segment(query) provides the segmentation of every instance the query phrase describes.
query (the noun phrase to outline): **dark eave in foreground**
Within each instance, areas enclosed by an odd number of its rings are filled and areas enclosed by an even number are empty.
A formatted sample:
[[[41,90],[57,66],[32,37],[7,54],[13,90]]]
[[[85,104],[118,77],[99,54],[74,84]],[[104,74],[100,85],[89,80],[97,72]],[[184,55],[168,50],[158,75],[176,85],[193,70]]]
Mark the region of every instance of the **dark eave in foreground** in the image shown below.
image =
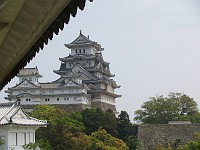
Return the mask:
[[[71,0],[68,5],[64,8],[56,18],[55,20],[52,20],[52,22],[41,35],[32,46],[24,55],[15,65],[6,75],[0,83],[0,90],[13,78],[17,75],[17,74],[23,67],[27,65],[27,63],[31,61],[39,51],[39,50],[44,48],[44,44],[48,45],[49,40],[52,40],[54,34],[58,35],[59,31],[59,30],[63,30],[65,22],[67,25],[70,19],[70,15],[72,15],[74,18],[77,13],[77,10],[78,8],[82,10],[84,9],[86,0]],[[90,0],[88,1],[92,1],[94,0]]]

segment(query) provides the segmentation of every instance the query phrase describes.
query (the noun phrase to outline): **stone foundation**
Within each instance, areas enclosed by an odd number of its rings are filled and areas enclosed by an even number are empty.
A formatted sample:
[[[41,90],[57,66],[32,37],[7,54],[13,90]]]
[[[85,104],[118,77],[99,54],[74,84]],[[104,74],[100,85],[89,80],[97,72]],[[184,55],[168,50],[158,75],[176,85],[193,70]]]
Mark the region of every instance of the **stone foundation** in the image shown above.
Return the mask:
[[[113,111],[114,112],[116,112],[116,108],[115,105],[107,104],[109,103],[99,102],[91,102],[92,107],[97,108],[99,108],[103,110],[108,110],[109,109]]]
[[[67,112],[72,113],[70,112],[75,112],[79,111],[79,112],[87,108],[91,108],[91,106],[90,105],[80,104],[72,104],[64,105],[54,104],[56,105],[51,105],[57,107],[58,108],[66,111]]]
[[[173,143],[177,140],[180,140],[180,144],[185,144],[193,139],[193,136],[195,132],[200,132],[200,124],[154,124],[150,125],[139,125],[138,134],[138,139],[139,143],[138,150],[152,150],[156,147],[154,146],[163,145],[164,145],[168,143]]]
[[[55,107],[66,111],[67,112],[71,113],[72,112],[81,111],[87,108],[91,108],[91,107],[90,105],[82,104],[70,104],[66,105],[62,104],[54,104],[49,106],[55,106]],[[23,109],[27,112],[31,112],[34,108],[35,107],[38,105],[21,105]]]
[[[91,105],[81,104],[66,104],[68,105],[62,104],[53,104],[49,106],[54,106],[60,109],[62,109],[70,113],[73,112],[77,111],[81,111],[87,108],[91,108],[91,107],[95,108],[99,108],[103,110],[107,110],[109,109],[113,111],[114,112],[116,112],[116,108],[115,105],[108,104],[103,102],[92,102]],[[27,112],[31,112],[37,105],[21,105],[23,109]]]

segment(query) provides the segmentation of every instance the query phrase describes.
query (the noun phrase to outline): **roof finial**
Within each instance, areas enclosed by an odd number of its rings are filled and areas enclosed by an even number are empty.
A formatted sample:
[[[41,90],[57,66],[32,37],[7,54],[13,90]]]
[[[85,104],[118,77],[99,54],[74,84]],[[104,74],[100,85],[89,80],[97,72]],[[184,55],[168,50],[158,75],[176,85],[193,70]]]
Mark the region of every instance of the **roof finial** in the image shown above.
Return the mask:
[[[88,34],[88,38],[89,40],[89,36]]]
[[[80,36],[82,34],[82,30],[80,30]]]

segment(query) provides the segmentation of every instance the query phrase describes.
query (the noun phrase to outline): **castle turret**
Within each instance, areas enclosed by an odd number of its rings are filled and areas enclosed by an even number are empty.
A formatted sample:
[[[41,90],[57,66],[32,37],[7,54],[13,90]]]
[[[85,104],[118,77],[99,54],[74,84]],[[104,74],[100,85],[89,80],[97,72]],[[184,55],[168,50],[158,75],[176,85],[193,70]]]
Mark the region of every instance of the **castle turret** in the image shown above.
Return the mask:
[[[20,71],[17,75],[17,76],[19,79],[19,83],[23,82],[25,80],[29,81],[34,84],[38,85],[39,78],[43,77],[39,74],[39,72],[37,66],[34,68],[25,68]]]
[[[119,95],[115,94],[115,88],[121,87],[116,84],[116,82],[111,78],[115,76],[110,72],[109,63],[105,61],[104,61],[102,53],[103,49],[104,50],[101,46],[101,45],[94,41],[92,41],[87,37],[85,36],[80,32],[79,36],[72,42],[64,45],[71,50],[71,54],[69,54],[69,56],[58,59],[61,61],[61,65],[59,70],[54,70],[55,73],[61,76],[61,78],[70,72],[74,70],[80,74],[85,78],[82,82],[87,85],[89,89],[88,89],[87,93],[91,95],[91,103],[93,107],[97,107],[103,109],[110,109],[114,111],[116,111],[115,104],[115,99],[121,96],[122,95]],[[79,68],[77,68],[77,63],[79,66]]]

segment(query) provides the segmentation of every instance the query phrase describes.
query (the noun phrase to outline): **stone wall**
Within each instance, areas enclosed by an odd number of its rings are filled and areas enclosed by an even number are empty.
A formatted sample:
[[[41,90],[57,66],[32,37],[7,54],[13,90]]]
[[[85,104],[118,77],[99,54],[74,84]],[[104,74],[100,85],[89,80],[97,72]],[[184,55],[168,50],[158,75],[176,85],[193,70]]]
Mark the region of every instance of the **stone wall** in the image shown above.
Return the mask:
[[[99,108],[103,110],[108,110],[109,109],[113,111],[114,112],[116,112],[116,108],[115,105],[107,104],[109,103],[102,102],[98,101],[100,102],[93,102],[91,103],[92,107],[97,108]]]
[[[65,110],[65,111],[70,113],[73,112],[81,111],[87,108],[91,108],[90,105],[80,104],[74,104],[62,105],[54,104],[56,105],[51,105],[56,107],[57,107],[57,108]]]
[[[176,140],[180,140],[180,143],[183,144],[187,143],[187,142],[192,140],[195,132],[200,132],[200,124],[156,124],[152,125],[139,125],[138,132],[138,141],[139,143],[138,150],[153,150],[155,146],[159,145],[160,144],[172,143],[176,141]]]
[[[91,108],[91,107],[90,105],[80,104],[70,104],[66,105],[62,104],[54,104],[49,106],[54,106],[60,109],[65,110],[65,111],[70,113],[72,112],[81,111],[87,108]],[[35,107],[38,105],[21,105],[23,109],[27,112],[31,112],[34,108]]]
[[[62,109],[70,113],[70,112],[81,111],[87,108],[99,108],[103,110],[107,110],[110,109],[114,112],[116,112],[116,108],[115,105],[108,104],[103,102],[92,102],[91,105],[81,104],[50,104],[50,106],[54,106],[58,108]],[[34,110],[32,109],[38,105],[21,105],[26,112],[32,112],[30,111]]]

